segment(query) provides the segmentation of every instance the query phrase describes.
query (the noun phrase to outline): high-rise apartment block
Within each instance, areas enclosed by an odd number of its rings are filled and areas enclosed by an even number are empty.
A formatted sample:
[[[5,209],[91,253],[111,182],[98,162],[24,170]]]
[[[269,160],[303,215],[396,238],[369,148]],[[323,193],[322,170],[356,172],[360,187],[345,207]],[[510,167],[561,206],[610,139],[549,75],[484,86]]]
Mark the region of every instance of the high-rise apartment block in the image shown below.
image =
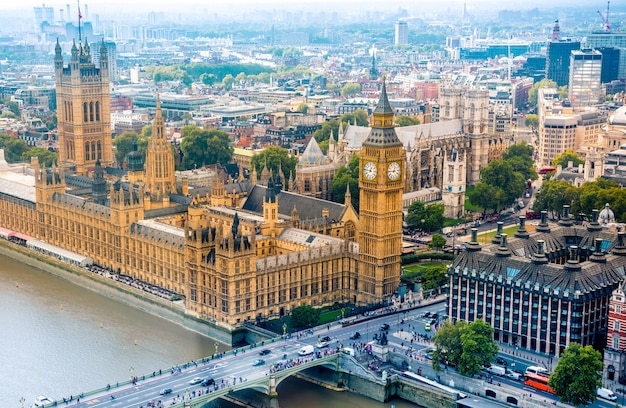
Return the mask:
[[[586,106],[596,104],[600,102],[602,97],[601,77],[602,67],[602,53],[596,50],[585,49],[583,50],[572,50],[570,56],[569,79],[569,87],[568,85],[569,96],[572,106]]]
[[[408,44],[408,23],[401,20],[396,22],[395,27],[395,34],[394,45],[404,45]]]

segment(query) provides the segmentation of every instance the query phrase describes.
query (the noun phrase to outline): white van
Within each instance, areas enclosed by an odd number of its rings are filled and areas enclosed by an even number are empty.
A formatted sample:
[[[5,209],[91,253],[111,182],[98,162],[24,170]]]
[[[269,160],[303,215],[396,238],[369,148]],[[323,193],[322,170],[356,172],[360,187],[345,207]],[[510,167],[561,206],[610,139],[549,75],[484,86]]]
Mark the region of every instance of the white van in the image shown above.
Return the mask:
[[[529,373],[538,374],[548,375],[548,371],[546,368],[538,366],[529,366],[528,368],[527,366],[525,373]]]
[[[503,376],[506,374],[506,370],[504,367],[496,365],[492,365],[488,367],[485,370],[491,374],[499,376]]]
[[[615,401],[617,400],[617,396],[610,390],[606,388],[599,388],[598,387],[597,392],[598,397],[611,401]]]
[[[301,356],[305,356],[313,353],[314,351],[314,347],[311,345],[305,345],[307,346],[303,346],[298,352],[299,355]]]

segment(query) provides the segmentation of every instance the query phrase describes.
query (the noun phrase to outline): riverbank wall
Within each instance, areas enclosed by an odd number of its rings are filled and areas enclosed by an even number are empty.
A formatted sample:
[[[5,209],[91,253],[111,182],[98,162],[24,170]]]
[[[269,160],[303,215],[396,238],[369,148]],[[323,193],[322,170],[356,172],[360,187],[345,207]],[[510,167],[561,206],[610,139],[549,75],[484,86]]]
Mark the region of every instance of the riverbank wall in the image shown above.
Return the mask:
[[[249,332],[246,328],[237,328],[233,330],[229,327],[224,327],[186,313],[183,305],[151,294],[125,284],[56,259],[30,250],[22,246],[6,241],[0,240],[0,246],[3,254],[20,262],[41,270],[89,290],[180,325],[185,328],[231,346],[238,343],[258,341],[260,337],[259,333],[254,333],[251,339],[246,338]]]

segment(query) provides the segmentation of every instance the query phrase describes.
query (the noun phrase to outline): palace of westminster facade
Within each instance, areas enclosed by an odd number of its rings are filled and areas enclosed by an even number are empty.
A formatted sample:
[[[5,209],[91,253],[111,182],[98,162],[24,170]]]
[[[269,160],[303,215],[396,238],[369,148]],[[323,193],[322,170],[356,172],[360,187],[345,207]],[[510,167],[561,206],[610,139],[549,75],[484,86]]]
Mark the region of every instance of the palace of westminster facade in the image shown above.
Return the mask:
[[[112,176],[103,169],[113,163],[110,123],[109,71],[104,44],[99,44],[101,56],[98,66],[92,62],[90,47],[86,42],[73,45],[69,65],[65,65],[59,44],[55,52],[59,139],[59,165],[44,169],[33,157],[30,182],[15,182],[0,169],[0,226],[94,259],[95,264],[186,296],[185,312],[227,328],[258,318],[282,315],[303,304],[318,306],[346,303],[361,305],[382,303],[396,292],[400,282],[400,257],[402,246],[402,193],[449,182],[461,191],[460,181],[478,182],[480,168],[504,150],[505,141],[493,139],[485,133],[487,94],[443,92],[442,116],[450,121],[426,132],[403,128],[404,136],[396,133],[394,118],[384,85],[367,134],[360,135],[356,126],[346,131],[343,149],[359,153],[360,213],[351,208],[349,191],[343,205],[282,190],[282,179],[274,174],[261,186],[253,172],[245,197],[234,192],[232,184],[216,178],[209,191],[190,185],[189,180],[176,178],[173,155],[159,103],[145,162],[135,150],[129,154],[126,174]],[[463,176],[444,172],[449,167]],[[468,164],[451,166],[449,161],[462,162]]]

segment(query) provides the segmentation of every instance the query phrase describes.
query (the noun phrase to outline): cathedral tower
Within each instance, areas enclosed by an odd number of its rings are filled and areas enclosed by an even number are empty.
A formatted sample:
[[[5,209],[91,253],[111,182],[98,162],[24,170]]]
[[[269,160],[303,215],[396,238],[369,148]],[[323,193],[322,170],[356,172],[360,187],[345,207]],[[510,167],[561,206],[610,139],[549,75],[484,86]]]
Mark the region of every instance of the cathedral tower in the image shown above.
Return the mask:
[[[461,218],[464,213],[465,190],[466,184],[466,177],[465,158],[460,155],[455,147],[450,156],[444,156],[443,171],[442,199],[444,206],[444,216],[450,218]]]
[[[402,226],[402,196],[404,184],[404,171],[405,167],[403,146],[394,129],[394,114],[387,97],[386,87],[383,82],[381,96],[373,115],[372,129],[364,141],[360,156],[359,180],[360,192],[360,222],[361,228],[358,241],[360,248],[359,286],[357,302],[369,304],[381,302],[396,291],[400,281],[400,265]]]
[[[73,44],[69,64],[64,68],[60,44],[57,42],[55,49],[55,72],[58,119],[59,151],[59,158],[61,167],[75,167],[76,173],[80,175],[87,175],[89,171],[93,170],[98,160],[105,167],[113,163],[110,118],[109,72],[106,47],[103,41],[100,47],[101,59],[98,67],[92,61],[89,44]]]
[[[177,188],[174,161],[174,157],[171,144],[167,141],[165,124],[162,114],[160,102],[160,98],[157,96],[156,115],[153,124],[152,136],[147,149],[145,165],[145,180],[147,199],[147,209],[163,208],[169,206],[169,198],[171,194],[177,194]]]

